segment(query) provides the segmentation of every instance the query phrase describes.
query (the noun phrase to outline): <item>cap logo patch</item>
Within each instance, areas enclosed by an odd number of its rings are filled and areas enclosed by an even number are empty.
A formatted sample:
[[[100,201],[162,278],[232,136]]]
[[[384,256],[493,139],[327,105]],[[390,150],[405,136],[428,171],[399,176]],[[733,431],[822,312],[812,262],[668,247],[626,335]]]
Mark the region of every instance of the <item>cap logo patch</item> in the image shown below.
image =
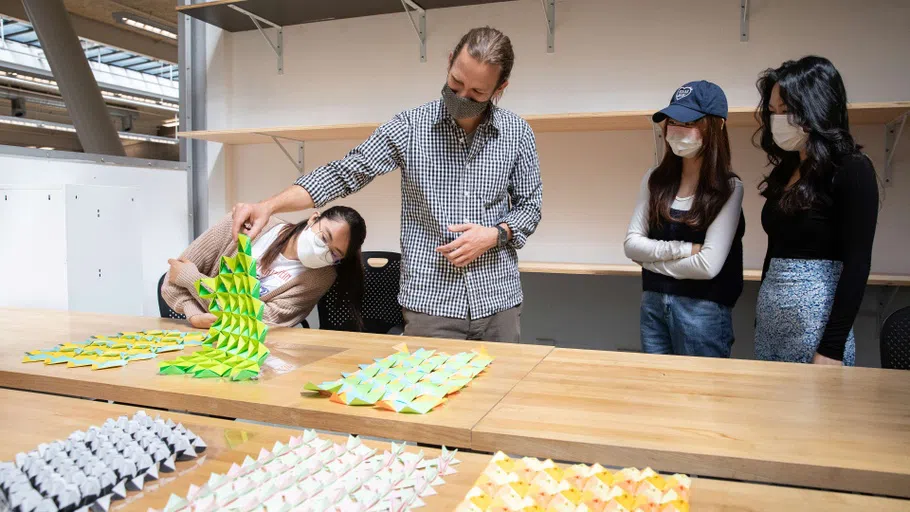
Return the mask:
[[[692,93],[692,87],[685,87],[685,86],[679,88],[676,93],[675,96],[676,101],[678,101],[688,96]]]

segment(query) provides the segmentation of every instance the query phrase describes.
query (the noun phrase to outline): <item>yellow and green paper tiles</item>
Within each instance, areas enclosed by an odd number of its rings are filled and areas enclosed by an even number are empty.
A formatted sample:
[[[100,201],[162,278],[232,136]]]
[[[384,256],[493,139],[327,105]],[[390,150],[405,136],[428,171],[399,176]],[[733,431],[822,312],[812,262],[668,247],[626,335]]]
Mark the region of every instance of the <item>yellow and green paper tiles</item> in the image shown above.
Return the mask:
[[[460,390],[486,369],[493,360],[484,350],[460,353],[453,355],[420,348],[411,354],[406,345],[402,345],[399,352],[375,361],[371,364],[361,364],[359,370],[353,373],[342,373],[342,378],[320,384],[306,383],[305,390],[327,395],[334,402],[355,406],[367,405],[402,413],[425,414],[445,402],[448,396]]]
[[[87,340],[60,344],[50,349],[30,351],[26,353],[23,362],[43,362],[48,365],[63,364],[70,368],[77,367],[90,367],[95,370],[126,366],[131,361],[151,359],[161,353],[182,350],[185,346],[202,345],[207,337],[206,333],[156,330],[134,332],[124,332],[109,336],[103,335],[93,336]]]
[[[248,236],[241,234],[238,239],[238,254],[233,257],[221,257],[219,276],[197,280],[196,285],[199,296],[210,301],[209,311],[218,318],[209,331],[209,337],[204,348],[192,354],[159,363],[159,373],[167,375],[187,374],[199,378],[229,378],[233,380],[250,380],[258,377],[261,365],[270,354],[264,343],[268,328],[262,320],[264,305],[260,298],[260,285],[257,275],[256,261],[251,255],[251,244]]]

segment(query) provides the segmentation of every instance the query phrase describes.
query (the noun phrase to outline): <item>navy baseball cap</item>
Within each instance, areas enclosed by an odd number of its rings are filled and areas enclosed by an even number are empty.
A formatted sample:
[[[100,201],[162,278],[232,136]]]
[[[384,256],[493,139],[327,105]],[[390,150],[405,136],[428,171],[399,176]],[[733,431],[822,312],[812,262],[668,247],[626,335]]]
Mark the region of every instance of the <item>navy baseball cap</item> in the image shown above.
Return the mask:
[[[726,119],[728,115],[728,105],[726,97],[722,89],[716,84],[703,80],[688,83],[677,89],[671,98],[670,105],[651,116],[654,122],[660,122],[668,117],[683,123],[693,122],[707,115],[712,115]]]

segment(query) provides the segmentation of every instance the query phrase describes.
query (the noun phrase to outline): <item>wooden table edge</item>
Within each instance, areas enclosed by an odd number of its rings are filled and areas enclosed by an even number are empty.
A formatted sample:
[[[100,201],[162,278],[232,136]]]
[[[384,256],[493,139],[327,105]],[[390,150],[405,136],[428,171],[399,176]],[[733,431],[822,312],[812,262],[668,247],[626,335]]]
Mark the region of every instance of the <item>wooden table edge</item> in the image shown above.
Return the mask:
[[[470,447],[470,427],[454,427],[397,421],[394,417],[387,418],[372,418],[325,411],[316,411],[224,398],[213,400],[209,397],[169,391],[151,390],[116,384],[107,384],[97,387],[97,392],[89,392],[80,381],[66,393],[60,393],[61,384],[75,384],[71,380],[50,375],[37,375],[0,371],[0,386],[14,390],[80,398],[109,400],[121,405],[168,410],[182,413],[257,421],[287,427],[299,427],[333,431],[361,435],[400,439],[417,443],[466,449]],[[425,433],[428,428],[433,433]]]

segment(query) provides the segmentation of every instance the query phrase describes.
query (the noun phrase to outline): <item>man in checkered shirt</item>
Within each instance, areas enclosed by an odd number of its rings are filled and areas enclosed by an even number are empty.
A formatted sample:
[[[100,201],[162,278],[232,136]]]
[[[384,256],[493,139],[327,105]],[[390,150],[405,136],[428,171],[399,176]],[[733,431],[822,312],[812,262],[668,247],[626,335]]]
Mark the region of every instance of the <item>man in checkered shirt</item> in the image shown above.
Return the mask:
[[[243,229],[255,238],[272,214],[318,207],[362,189],[377,176],[401,168],[402,205],[401,220],[402,271],[399,301],[403,308],[406,335],[517,342],[520,338],[520,312],[523,299],[516,251],[524,245],[541,220],[542,186],[534,134],[528,124],[517,115],[493,105],[507,85],[514,59],[510,39],[497,30],[486,27],[471,30],[461,39],[450,56],[450,68],[441,99],[401,113],[383,125],[343,159],[314,170],[279,195],[257,204],[238,204],[233,211],[235,235]]]

